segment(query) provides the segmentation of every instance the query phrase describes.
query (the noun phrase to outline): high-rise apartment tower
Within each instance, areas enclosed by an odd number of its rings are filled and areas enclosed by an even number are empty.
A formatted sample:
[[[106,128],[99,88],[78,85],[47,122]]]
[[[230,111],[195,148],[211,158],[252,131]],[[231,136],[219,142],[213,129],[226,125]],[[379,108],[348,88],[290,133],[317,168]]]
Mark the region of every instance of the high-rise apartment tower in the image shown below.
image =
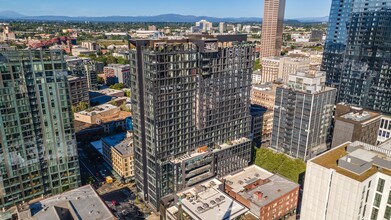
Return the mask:
[[[391,25],[391,0],[366,1],[352,0],[333,0],[330,13],[329,24],[326,38],[322,68],[327,74],[327,84],[337,88],[337,101],[351,104],[353,105],[386,113],[391,113],[391,76],[390,72],[391,58],[391,37],[390,33]]]
[[[79,164],[70,103],[68,81],[62,52],[58,50],[46,51],[23,50],[19,51],[0,51],[0,125],[0,153],[1,157],[0,170],[0,207],[4,208],[45,195],[55,195],[80,186],[80,177]]]
[[[153,206],[158,209],[160,198],[188,187],[214,176],[222,176],[247,166],[250,161],[251,142],[250,138],[251,120],[249,109],[250,101],[251,78],[255,55],[255,45],[246,42],[246,35],[221,35],[215,36],[207,35],[190,37],[178,40],[136,40],[132,41],[136,49],[131,51],[131,79],[135,158],[135,172],[137,188],[141,195]]]

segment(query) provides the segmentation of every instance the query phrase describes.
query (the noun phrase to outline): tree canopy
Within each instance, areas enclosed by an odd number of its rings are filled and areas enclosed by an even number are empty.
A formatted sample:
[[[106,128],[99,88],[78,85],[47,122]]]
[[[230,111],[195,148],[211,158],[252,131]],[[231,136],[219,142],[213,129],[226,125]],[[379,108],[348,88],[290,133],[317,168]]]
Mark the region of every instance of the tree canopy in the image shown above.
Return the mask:
[[[299,159],[294,159],[289,157],[284,154],[275,152],[269,149],[261,148],[256,150],[255,164],[271,172],[279,174],[295,182],[299,182],[300,173],[301,174],[305,172],[306,166],[305,162]]]

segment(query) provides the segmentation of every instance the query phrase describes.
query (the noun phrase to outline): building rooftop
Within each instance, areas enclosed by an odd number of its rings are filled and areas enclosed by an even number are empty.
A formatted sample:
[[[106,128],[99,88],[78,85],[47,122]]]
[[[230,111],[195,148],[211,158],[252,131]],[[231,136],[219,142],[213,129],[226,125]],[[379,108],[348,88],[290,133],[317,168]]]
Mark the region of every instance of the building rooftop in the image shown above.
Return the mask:
[[[103,105],[96,106],[86,110],[78,112],[78,114],[90,116],[96,115],[106,111],[114,109],[119,107],[109,104],[101,104]]]
[[[233,191],[237,193],[243,190],[243,186],[247,185],[257,180],[258,179],[267,179],[272,176],[274,175],[274,174],[255,165],[253,165],[243,169],[243,170],[235,174],[232,174],[224,177],[225,181],[226,179],[226,184],[227,184],[231,187]]]
[[[124,120],[127,118],[132,116],[133,115],[129,112],[125,111],[121,111],[117,114],[114,114],[109,116],[103,117],[100,119],[103,124],[115,121]]]
[[[122,92],[123,94],[123,91],[122,90],[118,90],[107,88],[106,89],[96,90],[98,91],[93,91],[92,97],[96,97],[104,95],[110,96],[111,95],[117,95],[117,94]]]
[[[300,186],[296,183],[291,181],[279,175],[271,173],[255,165],[252,165],[235,174],[229,175],[223,178],[228,186],[232,188],[232,191],[238,194],[247,200],[251,202],[250,208],[251,212],[259,217],[259,209],[264,206],[285,195],[286,194],[291,192]]]
[[[90,185],[86,185],[78,188],[37,202],[30,205],[31,215],[32,217],[27,219],[45,220],[43,219],[100,219],[102,220],[115,219],[115,218],[109,209],[99,196],[95,190]]]
[[[232,147],[233,146],[243,143],[251,141],[249,140],[251,139],[244,137],[234,140],[226,142],[227,143],[220,144],[218,148],[214,149],[214,151],[217,151]]]
[[[310,160],[310,162],[315,163],[323,167],[334,170],[339,173],[357,181],[361,182],[378,172],[384,173],[391,176],[391,150],[388,148],[391,143],[385,143],[384,145],[376,146],[357,141],[352,143],[350,142],[345,143]]]
[[[239,203],[234,200],[218,188],[223,184],[216,179],[213,179],[204,183],[203,183],[177,194],[179,198],[179,202],[182,208],[192,219],[199,220],[208,220],[235,219],[240,216],[246,213],[248,209]],[[177,207],[166,210],[174,216],[179,211]]]
[[[103,138],[102,137],[102,141],[109,145],[109,146],[114,147],[117,151],[119,153],[122,155],[126,155],[133,154],[133,140],[132,135],[127,135],[127,133],[122,133],[120,134],[119,134]]]
[[[103,140],[97,140],[99,141],[90,142],[90,145],[94,148],[101,154],[103,154],[102,141]]]
[[[380,117],[380,114],[378,113],[366,111],[361,110],[359,111],[353,111],[348,113],[341,116],[343,118],[351,121],[362,122],[369,121],[372,119],[374,119]]]

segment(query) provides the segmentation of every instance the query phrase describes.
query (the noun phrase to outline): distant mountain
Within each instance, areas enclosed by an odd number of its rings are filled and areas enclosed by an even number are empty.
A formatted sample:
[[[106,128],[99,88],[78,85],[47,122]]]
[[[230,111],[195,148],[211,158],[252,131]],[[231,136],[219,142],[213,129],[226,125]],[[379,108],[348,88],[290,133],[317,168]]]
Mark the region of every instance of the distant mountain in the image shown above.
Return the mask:
[[[49,15],[43,16],[27,16],[11,11],[2,11],[0,14],[0,19],[18,20],[53,21],[63,21],[82,22],[86,21],[97,22],[188,22],[193,23],[202,20],[206,20],[212,22],[231,22],[235,23],[252,22],[262,22],[262,18],[258,17],[243,17],[235,18],[233,17],[221,18],[205,16],[183,15],[177,14],[165,14],[153,16],[117,16],[95,17],[79,16],[81,17],[59,16],[53,16]],[[322,22],[321,18],[303,18],[301,19],[290,19],[286,20],[286,23],[315,22]]]
[[[313,22],[327,22],[329,21],[329,17],[327,16],[323,16],[325,17],[314,17],[298,18],[294,19],[304,23]]]
[[[26,17],[26,16],[19,13],[12,11],[7,10],[3,11],[0,11],[0,18],[17,18]]]

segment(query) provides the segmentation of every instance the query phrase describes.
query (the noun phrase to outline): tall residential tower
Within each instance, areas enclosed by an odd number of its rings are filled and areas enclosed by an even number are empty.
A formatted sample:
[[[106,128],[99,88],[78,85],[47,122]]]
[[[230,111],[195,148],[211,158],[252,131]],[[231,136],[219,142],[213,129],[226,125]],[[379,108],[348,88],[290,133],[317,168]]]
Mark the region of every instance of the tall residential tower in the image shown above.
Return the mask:
[[[293,157],[299,158],[307,160],[328,149],[326,143],[330,130],[330,126],[332,122],[332,114],[334,107],[336,89],[325,86],[325,74],[322,72],[308,70],[299,72],[288,76],[288,85],[277,87],[275,100],[272,139],[271,147],[276,150],[287,154]]]
[[[387,0],[368,1],[348,0],[333,0],[330,13],[329,25],[326,38],[322,68],[327,74],[327,84],[338,88],[337,101],[348,103],[353,105],[386,113],[391,113],[391,76],[390,72],[391,58],[391,1]]]
[[[0,207],[4,208],[45,195],[54,195],[80,186],[80,176],[78,156],[73,126],[73,121],[69,96],[67,73],[63,56],[61,51],[42,51],[25,50],[21,51],[0,51],[0,122],[1,126],[0,131]]]
[[[285,4],[286,0],[265,0],[264,7],[264,14],[262,24],[261,49],[261,57],[265,58],[269,57],[280,56],[281,48],[282,44],[283,24],[284,20]]]
[[[157,209],[161,198],[214,176],[223,176],[247,166],[250,161],[251,147],[250,133],[251,127],[251,121],[249,109],[252,70],[255,57],[255,46],[246,42],[246,35],[220,35],[216,36],[206,35],[207,36],[190,37],[178,40],[136,40],[132,42],[137,49],[131,51],[131,79],[135,158],[135,172],[137,188],[144,199]]]

